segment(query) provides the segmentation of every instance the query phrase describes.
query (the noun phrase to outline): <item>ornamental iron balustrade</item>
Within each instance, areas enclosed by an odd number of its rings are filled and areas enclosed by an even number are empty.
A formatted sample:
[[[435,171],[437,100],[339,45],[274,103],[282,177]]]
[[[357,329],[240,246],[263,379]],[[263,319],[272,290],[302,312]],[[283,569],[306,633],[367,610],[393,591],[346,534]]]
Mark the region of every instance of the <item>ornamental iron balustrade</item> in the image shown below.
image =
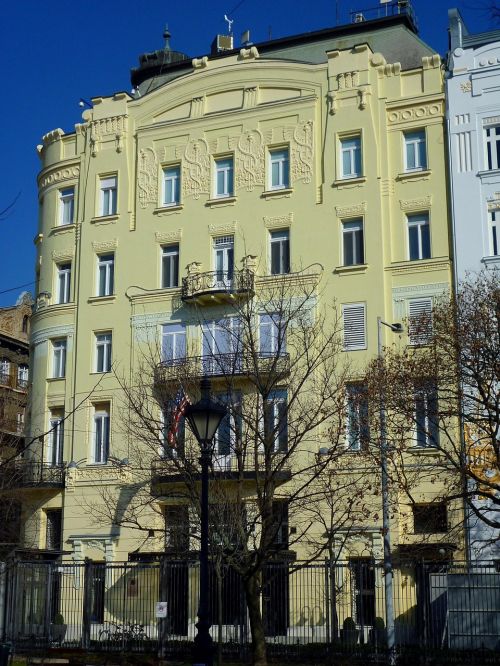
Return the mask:
[[[254,293],[254,273],[248,269],[241,270],[221,271],[213,271],[193,274],[183,278],[182,283],[182,300],[188,300],[206,294],[250,295]]]
[[[0,473],[1,483],[3,488],[20,488],[53,487],[55,488],[64,487],[65,475],[65,468],[63,464],[51,465],[51,464],[38,461],[18,460],[15,460],[4,463],[0,468]]]

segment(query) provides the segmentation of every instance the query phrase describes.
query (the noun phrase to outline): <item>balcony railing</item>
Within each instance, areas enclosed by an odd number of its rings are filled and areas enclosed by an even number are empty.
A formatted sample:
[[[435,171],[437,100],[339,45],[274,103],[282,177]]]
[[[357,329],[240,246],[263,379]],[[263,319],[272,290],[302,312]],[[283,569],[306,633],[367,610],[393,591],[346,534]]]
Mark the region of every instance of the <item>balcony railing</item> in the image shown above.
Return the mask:
[[[11,373],[0,372],[0,386],[17,389],[25,391],[28,385],[28,380],[23,378],[17,377]]]
[[[418,30],[418,21],[410,0],[395,0],[392,2],[385,2],[381,4],[364,9],[359,9],[350,11],[351,23],[361,23],[365,21],[375,20],[399,15],[403,15],[407,16],[416,31]]]
[[[220,354],[213,354],[206,356],[196,356],[174,359],[168,359],[160,363],[155,369],[155,384],[187,378],[199,378],[204,376],[213,377],[224,377],[266,375],[273,375],[277,377],[286,377],[290,370],[289,353],[283,353],[278,355],[274,352],[258,352],[253,355],[232,353]]]
[[[182,279],[182,300],[187,301],[194,300],[207,297],[211,300],[226,300],[244,296],[249,297],[254,294],[254,273],[248,269],[224,271],[215,271],[192,274]]]
[[[36,461],[18,460],[14,460],[5,463],[0,466],[0,480],[2,488],[64,488],[65,469],[63,464],[53,465]]]

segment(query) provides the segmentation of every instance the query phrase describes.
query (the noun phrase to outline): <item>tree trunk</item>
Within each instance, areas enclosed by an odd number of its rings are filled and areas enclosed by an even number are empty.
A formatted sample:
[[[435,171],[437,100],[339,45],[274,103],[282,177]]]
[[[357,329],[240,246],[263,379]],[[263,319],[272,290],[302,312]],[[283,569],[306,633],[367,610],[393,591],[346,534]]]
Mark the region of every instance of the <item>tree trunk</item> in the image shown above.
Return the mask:
[[[252,642],[253,666],[267,666],[267,659],[263,620],[260,605],[260,573],[254,573],[250,578],[246,579],[244,583],[247,606],[249,615]]]

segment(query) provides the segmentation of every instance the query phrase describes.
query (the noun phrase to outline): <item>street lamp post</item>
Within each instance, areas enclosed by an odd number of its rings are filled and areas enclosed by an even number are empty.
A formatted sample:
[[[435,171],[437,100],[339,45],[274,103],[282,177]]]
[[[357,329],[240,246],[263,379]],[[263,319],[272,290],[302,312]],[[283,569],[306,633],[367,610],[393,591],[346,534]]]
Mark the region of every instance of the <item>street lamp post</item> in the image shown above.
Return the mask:
[[[208,486],[208,475],[212,454],[212,444],[216,431],[227,411],[225,407],[211,400],[210,395],[211,383],[205,376],[200,383],[201,399],[196,403],[187,407],[185,417],[200,446],[201,454],[199,459],[201,467],[201,521],[200,572],[200,588],[198,614],[197,631],[194,641],[193,657],[196,666],[212,666],[214,649],[213,642],[210,632],[208,570],[208,513],[209,509]]]
[[[387,440],[385,394],[385,387],[380,385],[380,446],[381,468],[382,500],[383,538],[384,566],[385,600],[387,643],[389,658],[389,664],[393,664],[395,660],[395,640],[393,594],[393,573],[391,547],[390,518],[390,503],[387,458]],[[403,333],[403,327],[401,323],[390,324],[377,317],[378,331],[378,359],[380,364],[383,357],[382,332],[382,325],[386,326],[394,333]]]

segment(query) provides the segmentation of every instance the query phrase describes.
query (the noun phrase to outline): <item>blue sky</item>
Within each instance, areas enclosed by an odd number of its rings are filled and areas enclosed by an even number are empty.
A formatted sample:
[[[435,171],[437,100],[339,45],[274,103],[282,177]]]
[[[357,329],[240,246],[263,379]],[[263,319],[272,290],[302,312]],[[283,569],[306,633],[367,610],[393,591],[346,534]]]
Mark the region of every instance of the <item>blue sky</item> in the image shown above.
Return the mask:
[[[130,90],[129,71],[137,62],[138,54],[161,48],[163,27],[167,21],[172,35],[171,47],[194,56],[207,53],[214,35],[225,30],[224,13],[234,19],[233,30],[237,44],[242,31],[250,29],[252,42],[267,40],[270,30],[273,38],[329,27],[335,25],[336,0],[310,0],[307,4],[293,0],[222,0],[179,2],[128,2],[87,0],[84,4],[59,0],[4,2],[0,26],[0,42],[2,46],[2,99],[0,110],[1,154],[0,211],[19,196],[9,215],[0,222],[0,292],[16,287],[21,287],[0,295],[0,307],[13,303],[22,290],[21,286],[34,280],[34,237],[37,232],[37,200],[36,177],[40,167],[36,147],[44,133],[58,127],[70,132],[81,119],[78,99],[110,94],[119,90]],[[459,6],[471,32],[478,32],[492,28],[485,7],[488,0],[412,0],[419,21],[421,38],[443,54],[447,47],[447,9],[451,6]],[[348,11],[378,5],[378,0],[338,0],[342,22],[348,22]],[[33,290],[32,284],[24,288]]]

